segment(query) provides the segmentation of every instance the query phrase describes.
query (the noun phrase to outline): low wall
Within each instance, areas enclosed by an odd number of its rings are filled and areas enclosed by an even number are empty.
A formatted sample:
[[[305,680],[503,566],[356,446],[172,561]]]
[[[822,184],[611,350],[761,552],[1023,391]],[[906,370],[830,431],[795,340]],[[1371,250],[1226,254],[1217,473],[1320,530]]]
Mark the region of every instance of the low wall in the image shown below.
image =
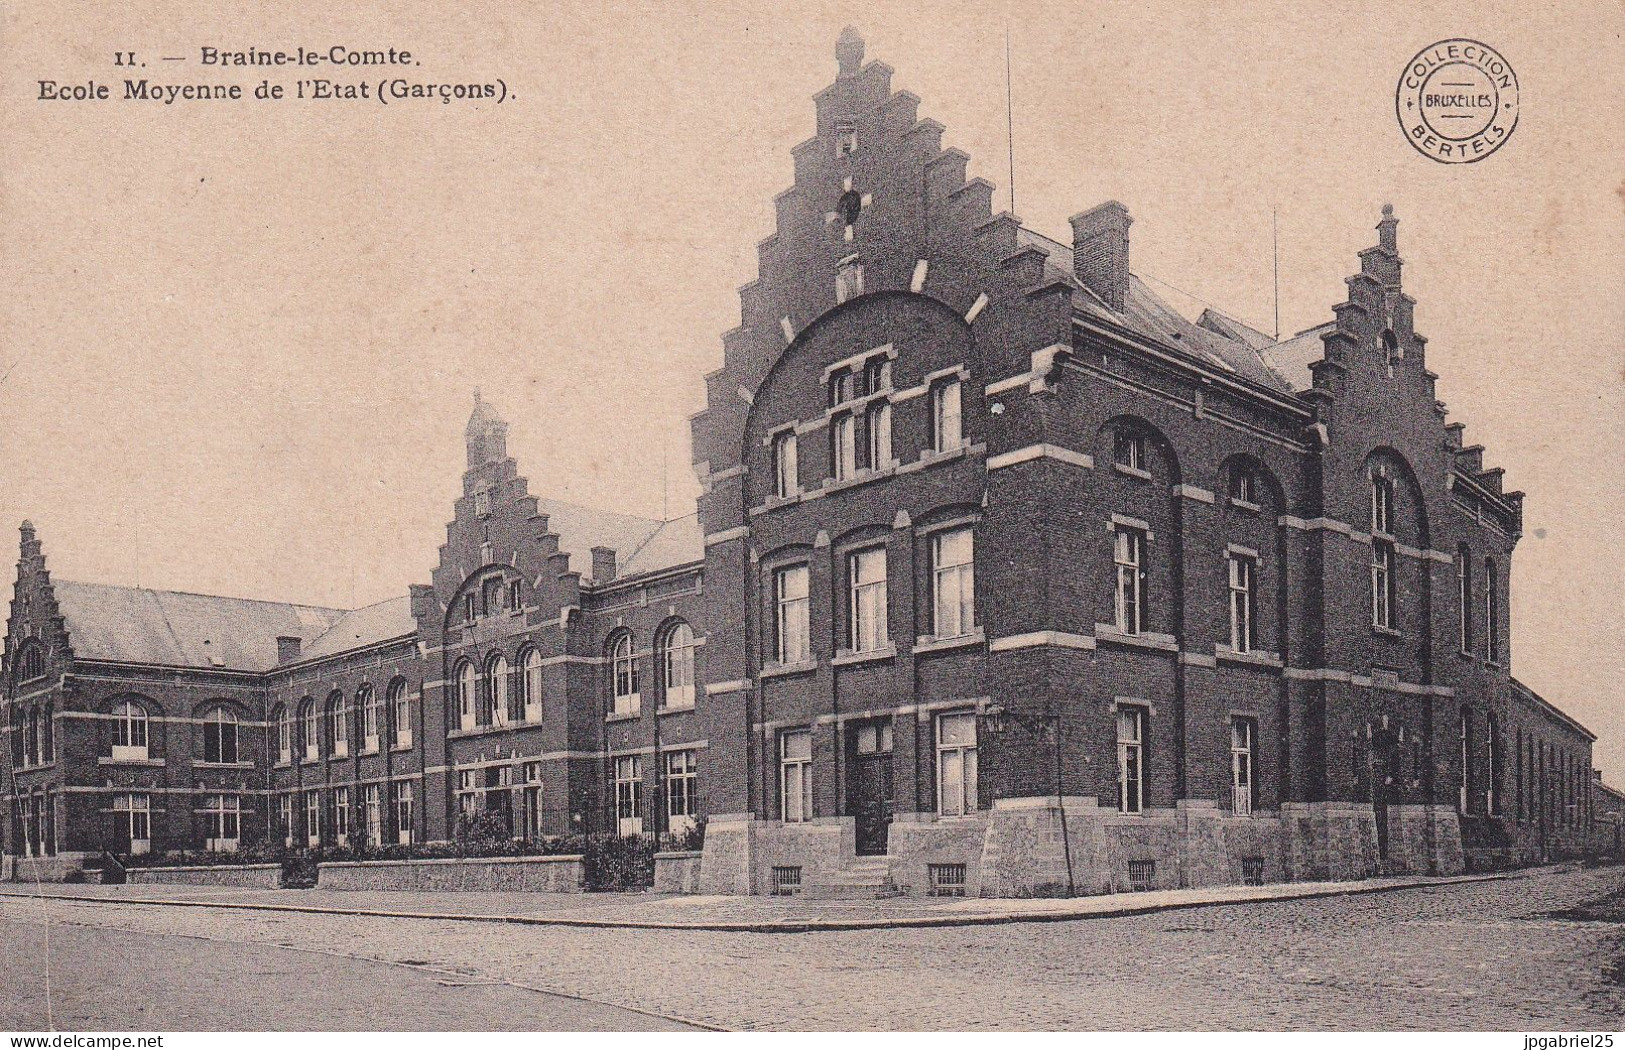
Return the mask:
[[[318,886],[325,890],[374,890],[580,892],[585,888],[585,866],[581,855],[342,862],[324,862],[319,865]]]
[[[281,864],[253,864],[226,866],[135,867],[126,870],[126,883],[133,885],[164,884],[201,885],[258,888],[278,888],[281,884]]]
[[[38,882],[62,882],[81,877],[84,863],[92,854],[80,852],[63,852],[53,855],[30,857],[14,855],[9,857],[10,867],[0,870],[7,881],[27,883]]]
[[[694,894],[699,892],[702,853],[698,851],[686,852],[655,853],[654,891],[660,893]]]

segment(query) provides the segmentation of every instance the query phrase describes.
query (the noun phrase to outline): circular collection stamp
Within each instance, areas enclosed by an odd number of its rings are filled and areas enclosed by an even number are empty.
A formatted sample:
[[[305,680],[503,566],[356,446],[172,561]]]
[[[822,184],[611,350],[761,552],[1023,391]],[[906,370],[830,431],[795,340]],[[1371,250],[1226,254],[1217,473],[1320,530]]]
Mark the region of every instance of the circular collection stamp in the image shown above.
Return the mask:
[[[1396,89],[1396,115],[1409,143],[1419,152],[1433,160],[1449,164],[1472,163],[1488,157],[1504,145],[1516,127],[1519,114],[1519,92],[1517,76],[1510,63],[1497,50],[1481,42],[1464,38],[1451,38],[1425,47],[1405,66]]]

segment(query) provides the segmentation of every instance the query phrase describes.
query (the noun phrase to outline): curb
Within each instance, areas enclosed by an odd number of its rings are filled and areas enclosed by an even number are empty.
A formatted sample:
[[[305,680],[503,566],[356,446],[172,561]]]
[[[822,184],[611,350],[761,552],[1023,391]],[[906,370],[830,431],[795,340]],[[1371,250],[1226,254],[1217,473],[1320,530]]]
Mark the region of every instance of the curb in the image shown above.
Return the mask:
[[[959,915],[892,916],[869,919],[810,919],[739,921],[682,921],[576,918],[540,915],[488,915],[424,912],[270,903],[114,897],[0,890],[0,897],[32,899],[44,898],[89,903],[258,911],[596,929],[619,929],[782,934],[918,928],[965,927],[1105,919],[1186,909],[1294,901],[1391,892],[1409,889],[1497,881],[1553,869],[1535,869],[1445,877],[1420,877],[1392,882],[1338,885],[1298,892],[1280,892],[1249,897],[1136,904],[1126,902],[1120,907],[1045,911],[999,911]],[[1080,899],[1098,902],[1100,896]]]

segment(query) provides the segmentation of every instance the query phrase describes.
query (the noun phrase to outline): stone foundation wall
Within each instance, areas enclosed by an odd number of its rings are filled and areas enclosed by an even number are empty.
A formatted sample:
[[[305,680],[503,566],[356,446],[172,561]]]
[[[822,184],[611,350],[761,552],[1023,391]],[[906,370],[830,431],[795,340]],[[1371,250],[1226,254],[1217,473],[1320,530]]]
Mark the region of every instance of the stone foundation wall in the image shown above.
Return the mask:
[[[11,863],[4,876],[9,881],[28,883],[37,882],[62,882],[82,872],[85,860],[94,855],[81,852],[60,852],[56,855],[29,857],[12,855],[8,858]]]
[[[982,864],[988,825],[988,814],[978,814],[947,820],[919,819],[921,815],[900,813],[892,822],[888,836],[888,873],[892,885],[905,894],[924,896],[931,891],[929,866],[935,864],[964,864],[966,871],[965,896],[978,896],[983,883]]]
[[[561,856],[395,861],[332,862],[319,865],[318,886],[323,889],[348,890],[373,890],[583,892],[586,868],[580,855]]]
[[[254,888],[279,888],[281,884],[281,864],[255,864],[236,866],[200,866],[133,868],[127,870],[126,883],[133,885],[168,884],[223,886]]]
[[[701,852],[684,852],[656,853],[653,891],[660,893],[676,893],[691,894],[700,892]]]

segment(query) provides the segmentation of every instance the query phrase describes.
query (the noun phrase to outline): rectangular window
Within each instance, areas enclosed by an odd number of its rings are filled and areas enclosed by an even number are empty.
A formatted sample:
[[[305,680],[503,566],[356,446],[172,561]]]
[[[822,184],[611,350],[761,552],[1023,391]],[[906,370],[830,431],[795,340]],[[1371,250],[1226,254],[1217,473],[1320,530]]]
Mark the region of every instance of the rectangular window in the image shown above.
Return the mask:
[[[1117,746],[1119,793],[1119,810],[1125,813],[1140,813],[1145,806],[1145,786],[1144,749],[1147,712],[1143,707],[1125,706],[1117,710]]]
[[[540,762],[526,762],[522,768],[523,784],[521,798],[521,834],[528,839],[535,839],[544,835],[542,766]]]
[[[518,611],[523,608],[522,601],[522,583],[518,580],[514,580],[509,583],[508,592],[508,604],[507,606],[510,611]]]
[[[1394,608],[1395,588],[1394,569],[1395,553],[1393,542],[1373,538],[1372,546],[1371,581],[1372,603],[1372,622],[1374,627],[1389,630],[1394,629]]]
[[[465,620],[471,623],[476,619],[478,608],[478,598],[475,593],[471,592],[464,595],[464,616]]]
[[[292,720],[285,709],[278,714],[276,725],[278,756],[279,764],[290,764],[292,759],[293,739],[293,725]]]
[[[363,787],[363,802],[366,842],[371,847],[381,846],[383,842],[383,819],[380,784],[368,784]]]
[[[1255,752],[1256,724],[1252,719],[1244,717],[1232,717],[1231,722],[1231,750],[1232,810],[1237,815],[1248,815],[1253,811],[1255,800]]]
[[[213,763],[229,764],[238,762],[237,733],[237,724],[234,717],[222,709],[217,709],[206,717],[204,724],[203,761]]]
[[[871,652],[884,648],[888,642],[887,583],[887,563],[885,549],[877,548],[854,553],[848,557],[850,597],[850,649],[855,652]]]
[[[787,498],[799,493],[799,477],[797,436],[794,431],[787,431],[776,436],[773,441],[774,465],[774,494],[781,498]]]
[[[830,404],[832,407],[837,406],[853,399],[857,396],[857,376],[851,369],[847,368],[834,373],[829,377]]]
[[[205,848],[212,851],[233,852],[238,848],[240,828],[240,801],[236,795],[224,794],[204,795]]]
[[[1485,580],[1486,658],[1489,662],[1498,663],[1501,658],[1498,576],[1494,561],[1487,560],[1485,564]]]
[[[1117,629],[1126,634],[1137,634],[1143,632],[1145,625],[1145,588],[1146,576],[1144,564],[1145,533],[1140,529],[1118,525],[1114,531],[1114,559],[1116,567],[1115,613]]]
[[[340,846],[349,845],[350,813],[351,802],[349,789],[345,787],[333,788],[331,793],[332,813],[331,825],[335,843]]]
[[[669,752],[666,757],[666,786],[668,830],[673,833],[682,833],[692,828],[698,812],[698,752],[691,750]]]
[[[313,762],[319,758],[320,728],[320,720],[316,706],[313,701],[308,701],[305,706],[302,721],[302,726],[304,738],[304,761]]]
[[[1114,432],[1113,441],[1114,461],[1117,465],[1136,471],[1145,471],[1147,459],[1146,441],[1144,435],[1120,428]]]
[[[809,613],[809,571],[807,566],[799,565],[778,570],[775,574],[776,644],[778,663],[788,665],[803,663],[810,658]]]
[[[892,462],[891,419],[891,405],[887,402],[878,402],[871,405],[866,412],[867,444],[867,464],[869,469],[877,471],[888,468]]]
[[[401,782],[394,787],[395,805],[395,813],[397,844],[410,845],[414,838],[414,785],[410,782]]]
[[[932,423],[932,446],[936,452],[945,452],[959,447],[962,443],[961,384],[958,379],[939,382],[931,389]]]
[[[848,412],[836,416],[831,422],[831,450],[834,479],[838,481],[848,480],[856,475],[856,423],[852,414]]]
[[[858,145],[858,133],[854,122],[842,121],[835,125],[835,140],[837,157],[846,157],[857,151]]]
[[[943,816],[962,816],[979,809],[977,717],[973,712],[938,716],[937,722],[937,761],[938,813]]]
[[[294,832],[294,799],[292,793],[284,793],[277,796],[277,818],[283,844],[287,848],[293,848],[295,839]]]
[[[1371,525],[1373,534],[1393,536],[1393,486],[1390,480],[1380,477],[1373,477],[1371,488]]]
[[[374,753],[379,749],[379,721],[380,707],[374,694],[370,691],[363,697],[362,706],[363,752]]]
[[[887,754],[893,750],[893,726],[890,719],[877,719],[858,723],[854,733],[854,744],[857,754],[861,756]]]
[[[144,855],[150,851],[150,797],[143,793],[115,795],[114,808],[122,825],[120,830],[126,832],[129,845],[128,850],[131,855]]]
[[[321,846],[321,808],[319,792],[315,790],[305,792],[305,805],[306,839],[309,847],[314,848]]]
[[[474,770],[467,769],[459,771],[458,803],[461,816],[466,820],[472,820],[477,814],[483,802],[483,788],[476,782]]]
[[[780,733],[780,762],[781,816],[784,822],[797,823],[811,821],[813,813],[811,771],[812,735],[807,729]]]
[[[837,264],[835,290],[837,303],[843,303],[864,294],[864,274],[862,262],[855,258],[843,260]]]
[[[935,534],[932,538],[933,631],[936,638],[953,638],[973,634],[975,629],[974,541],[972,528],[959,528]]]
[[[1256,560],[1249,556],[1233,552],[1228,558],[1231,647],[1236,652],[1251,652],[1256,648],[1255,595]]]
[[[641,803],[642,765],[640,756],[622,756],[614,759],[615,784],[614,782],[618,834],[623,836],[642,834],[642,807]]]

